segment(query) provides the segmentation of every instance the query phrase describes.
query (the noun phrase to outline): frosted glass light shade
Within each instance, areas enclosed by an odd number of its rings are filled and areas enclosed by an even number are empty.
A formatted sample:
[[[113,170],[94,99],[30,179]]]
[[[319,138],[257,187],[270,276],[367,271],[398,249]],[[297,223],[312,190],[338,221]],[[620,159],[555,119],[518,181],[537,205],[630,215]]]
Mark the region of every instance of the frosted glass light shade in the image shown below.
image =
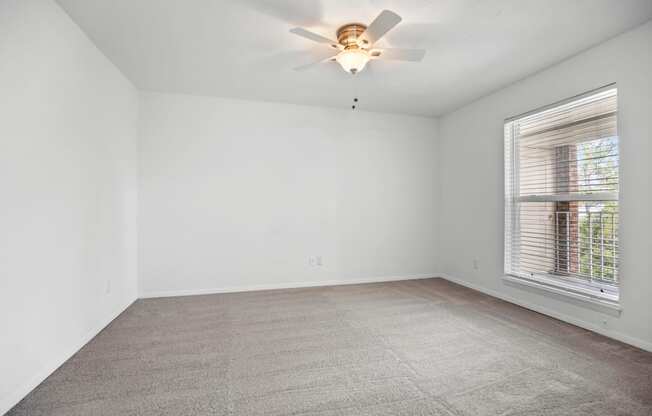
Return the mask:
[[[349,49],[343,51],[336,56],[336,60],[341,66],[344,70],[350,73],[354,74],[363,70],[365,66],[370,59],[369,53],[364,50],[360,49]]]

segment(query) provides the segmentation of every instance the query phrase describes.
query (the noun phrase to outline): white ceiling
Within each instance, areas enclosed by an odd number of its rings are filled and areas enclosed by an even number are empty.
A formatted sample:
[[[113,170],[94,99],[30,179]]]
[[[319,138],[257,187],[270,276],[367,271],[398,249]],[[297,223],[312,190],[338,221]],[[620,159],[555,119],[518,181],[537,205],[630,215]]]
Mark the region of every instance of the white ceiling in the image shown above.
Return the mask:
[[[652,18],[652,0],[272,0],[57,0],[107,56],[140,88],[152,91],[194,94],[347,108],[355,95],[360,99],[359,107],[364,110],[435,116],[443,114],[640,24]],[[369,22],[384,8],[397,12],[405,20],[383,40],[384,46],[428,49],[422,63],[406,63],[375,61],[355,78],[344,72],[334,63],[324,64],[304,73],[291,69],[329,52],[328,48],[288,33],[291,28],[299,25],[332,38],[338,26],[352,21]]]

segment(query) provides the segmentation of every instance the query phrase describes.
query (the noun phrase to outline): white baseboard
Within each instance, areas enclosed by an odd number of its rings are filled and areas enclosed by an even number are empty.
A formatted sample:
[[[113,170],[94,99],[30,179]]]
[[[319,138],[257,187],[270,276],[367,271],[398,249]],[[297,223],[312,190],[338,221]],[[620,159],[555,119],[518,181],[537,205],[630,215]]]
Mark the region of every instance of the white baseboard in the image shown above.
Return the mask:
[[[237,286],[217,288],[165,291],[144,292],[140,294],[140,298],[152,298],[201,295],[227,293],[283,289],[318,287],[355,284],[374,283],[397,281],[425,279],[438,277],[440,273],[424,273],[399,276],[386,276],[365,278],[345,279],[323,281],[301,282],[288,282],[273,284],[259,285]]]
[[[7,396],[0,399],[0,415],[4,415],[32,391],[36,387],[61,366],[125,310],[137,299],[133,299],[118,308],[104,320],[98,323],[93,329],[89,331],[82,337],[74,342],[60,353],[57,358],[53,360],[47,365],[28,382],[20,386]]]
[[[505,295],[494,290],[488,289],[466,281],[460,278],[444,273],[440,273],[439,276],[449,281],[469,288],[484,293],[488,295],[517,305],[530,310],[543,314],[602,335],[639,348],[647,351],[652,352],[652,343],[609,329],[603,328],[599,326],[553,310]]]

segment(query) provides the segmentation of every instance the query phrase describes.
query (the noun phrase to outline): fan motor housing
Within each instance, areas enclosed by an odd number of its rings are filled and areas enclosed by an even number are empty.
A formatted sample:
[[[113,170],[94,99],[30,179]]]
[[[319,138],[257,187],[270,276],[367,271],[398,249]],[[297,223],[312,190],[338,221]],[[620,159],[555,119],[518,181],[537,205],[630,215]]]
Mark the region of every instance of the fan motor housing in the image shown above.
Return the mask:
[[[345,25],[341,27],[337,30],[337,38],[339,43],[345,48],[354,47],[358,48],[357,40],[360,35],[367,29],[366,25],[359,23],[351,23]]]

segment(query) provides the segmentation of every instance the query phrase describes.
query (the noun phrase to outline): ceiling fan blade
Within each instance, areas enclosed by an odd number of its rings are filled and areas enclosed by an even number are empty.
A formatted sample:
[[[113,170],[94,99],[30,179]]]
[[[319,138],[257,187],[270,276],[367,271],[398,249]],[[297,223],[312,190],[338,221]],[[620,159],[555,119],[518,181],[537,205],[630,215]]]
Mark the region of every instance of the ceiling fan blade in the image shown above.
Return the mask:
[[[297,67],[294,68],[295,71],[304,71],[316,66],[322,63],[325,63],[331,61],[335,61],[336,56],[331,56],[325,59],[322,59],[312,62],[308,64]]]
[[[358,39],[358,44],[362,47],[370,47],[386,34],[389,31],[397,25],[402,19],[398,14],[388,10],[383,10],[377,18],[370,24],[362,35]]]
[[[412,49],[390,48],[384,49],[375,49],[370,52],[372,59],[405,61],[416,62],[422,61],[425,55],[426,50],[420,49]]]
[[[332,48],[339,48],[339,44],[338,42],[320,35],[302,28],[294,28],[290,30],[290,32],[297,35],[319,43],[329,44]]]

